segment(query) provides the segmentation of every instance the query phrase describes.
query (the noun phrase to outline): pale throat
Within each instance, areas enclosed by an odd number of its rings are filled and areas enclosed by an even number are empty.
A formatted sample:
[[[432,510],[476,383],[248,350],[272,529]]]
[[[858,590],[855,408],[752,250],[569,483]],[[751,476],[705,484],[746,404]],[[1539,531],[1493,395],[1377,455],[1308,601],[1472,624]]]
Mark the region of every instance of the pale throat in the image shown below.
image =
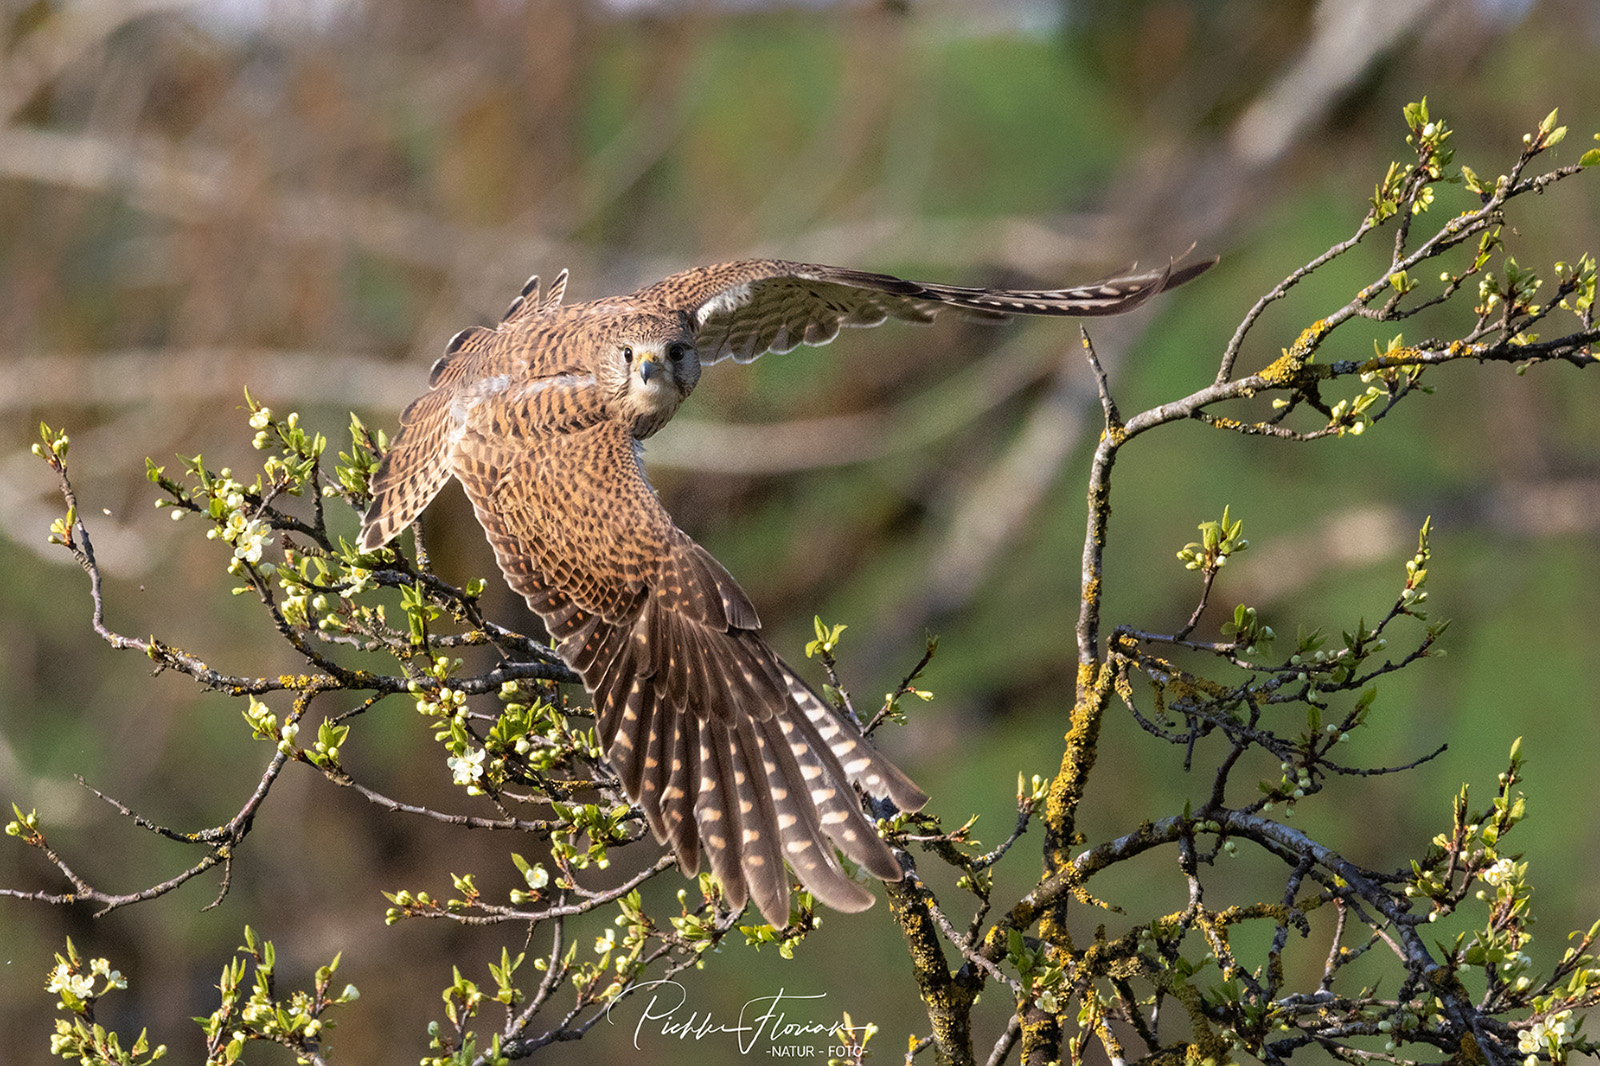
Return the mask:
[[[635,379],[619,404],[624,420],[629,423],[632,435],[637,439],[643,439],[655,433],[673,417],[682,400],[673,383],[664,375],[656,381],[644,384]]]

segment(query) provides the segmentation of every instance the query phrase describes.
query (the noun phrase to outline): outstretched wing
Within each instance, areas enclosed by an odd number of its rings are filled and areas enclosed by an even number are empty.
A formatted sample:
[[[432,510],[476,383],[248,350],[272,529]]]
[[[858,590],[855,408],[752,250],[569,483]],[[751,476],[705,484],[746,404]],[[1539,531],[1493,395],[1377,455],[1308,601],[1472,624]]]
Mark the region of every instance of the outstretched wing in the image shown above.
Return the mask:
[[[1074,287],[1049,290],[1014,290],[953,286],[911,281],[888,275],[838,267],[773,260],[743,260],[681,272],[635,292],[633,300],[688,315],[693,323],[701,362],[708,365],[729,356],[743,363],[770,351],[786,352],[801,344],[818,345],[829,343],[842,327],[871,327],[890,319],[927,322],[946,306],[984,317],[1003,318],[1015,314],[1058,316],[1106,316],[1131,310],[1155,294],[1194,278],[1216,262],[1212,259],[1180,267],[1172,263],[1163,269],[1124,275]]]
[[[853,782],[908,809],[919,809],[927,797],[783,663],[761,637],[755,609],[723,567],[674,525],[649,488],[626,429],[610,420],[557,432],[502,409],[491,433],[469,422],[451,461],[488,535],[506,580],[543,619],[564,660],[580,673],[593,697],[601,742],[629,797],[640,805],[655,836],[672,847],[686,872],[695,873],[703,856],[736,909],[752,898],[768,922],[788,922],[788,862],[807,889],[835,910],[858,911],[872,904],[872,894],[845,874],[833,853],[834,846],[880,879],[898,880],[901,868],[860,809]]]
[[[542,417],[548,426],[586,414],[560,408],[563,401],[575,399],[574,393],[553,387],[582,377],[574,359],[561,359],[562,347],[536,331],[540,319],[548,320],[560,307],[569,274],[563,269],[546,293],[537,274],[529,278],[496,327],[468,327],[452,337],[430,371],[429,390],[411,403],[401,415],[399,435],[385,455],[372,484],[373,500],[363,521],[359,544],[366,552],[380,547],[413,522],[443,487],[452,473],[451,464],[468,422],[481,403],[496,409],[522,405],[524,415]],[[532,371],[537,359],[540,372]]]
[[[383,458],[372,485],[373,501],[364,517],[359,545],[366,552],[380,547],[413,522],[450,477],[449,456],[459,436],[462,422],[454,409],[461,395],[473,391],[475,365],[494,342],[495,331],[474,327],[456,333],[429,373],[429,391],[414,399],[401,414],[399,434]]]

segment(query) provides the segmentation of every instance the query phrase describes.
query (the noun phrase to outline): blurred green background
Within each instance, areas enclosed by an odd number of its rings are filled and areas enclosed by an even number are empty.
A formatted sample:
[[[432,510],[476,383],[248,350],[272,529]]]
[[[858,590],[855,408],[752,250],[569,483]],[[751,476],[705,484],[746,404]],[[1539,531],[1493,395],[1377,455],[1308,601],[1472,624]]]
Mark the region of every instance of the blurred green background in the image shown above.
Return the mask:
[[[569,299],[617,293],[692,264],[763,253],[971,284],[1075,282],[1198,247],[1223,265],[1146,313],[1093,325],[1125,415],[1203,386],[1244,311],[1280,278],[1353,230],[1389,160],[1404,157],[1401,105],[1423,96],[1458,129],[1458,160],[1498,174],[1551,107],[1574,128],[1557,161],[1574,161],[1600,126],[1600,9],[1590,0],[884,0],[868,3],[341,0],[3,0],[0,25],[0,801],[39,810],[59,851],[102,887],[129,891],[172,875],[196,857],[144,833],[75,784],[74,775],[176,829],[213,826],[244,802],[265,758],[227,701],[94,639],[83,575],[44,539],[60,502],[31,445],[39,419],[71,430],[76,488],[107,575],[111,627],[160,637],[238,673],[292,666],[248,605],[228,595],[219,547],[152,509],[142,458],[202,453],[215,464],[253,469],[242,389],[340,440],[350,411],[389,429],[451,333],[495,318],[528,274],[573,270]],[[1445,756],[1404,777],[1337,783],[1301,816],[1305,827],[1371,867],[1394,865],[1447,825],[1449,796],[1464,781],[1485,801],[1513,737],[1527,735],[1533,822],[1522,832],[1543,912],[1534,957],[1549,959],[1600,911],[1596,762],[1600,725],[1590,640],[1600,629],[1598,383],[1562,364],[1519,378],[1506,367],[1454,367],[1433,376],[1438,390],[1361,437],[1292,448],[1182,425],[1141,441],[1119,464],[1106,620],[1171,631],[1189,614],[1195,586],[1172,555],[1228,503],[1255,546],[1228,569],[1216,603],[1255,603],[1278,630],[1375,618],[1393,599],[1423,518],[1434,515],[1433,614],[1454,619],[1446,658],[1389,681],[1352,759],[1404,763],[1449,740]],[[946,321],[931,329],[895,325],[745,367],[719,365],[648,455],[668,509],[746,585],[780,651],[798,660],[814,614],[848,624],[842,673],[865,706],[900,679],[932,630],[942,641],[912,728],[879,734],[951,824],[976,811],[986,844],[1009,830],[1016,771],[1051,772],[1071,695],[1085,456],[1099,430],[1074,327],[1057,322],[986,326]],[[429,922],[384,928],[381,889],[448,891],[451,870],[503,892],[517,842],[402,822],[292,767],[263,811],[223,906],[207,911],[215,879],[109,917],[0,899],[0,1063],[45,1062],[51,1017],[43,978],[65,935],[123,969],[134,988],[105,1001],[102,1020],[171,1044],[176,1061],[192,1061],[217,974],[246,922],[276,941],[288,985],[337,952],[364,998],[337,1018],[340,1062],[414,1061],[455,962],[485,983],[503,937]],[[751,995],[826,993],[824,1016],[876,1021],[881,1062],[927,1026],[882,905],[865,916],[832,916],[795,963],[730,944],[692,984],[688,1008],[730,1015]],[[1175,810],[1210,786],[1122,716],[1108,719],[1085,831],[1096,841]],[[390,795],[459,808],[427,724],[400,706],[345,759]],[[1539,268],[1600,248],[1600,191],[1580,177],[1517,209],[1517,257]],[[1277,305],[1244,352],[1254,369],[1382,268],[1382,238]],[[737,1059],[731,1041],[642,1040],[626,1017],[554,1052],[567,1061]],[[448,576],[493,575],[492,560],[459,495],[446,495],[431,522],[436,561]],[[0,847],[0,886],[61,889],[41,859],[12,842]],[[1173,899],[1175,870],[1155,861],[1119,879],[1130,898]],[[1037,870],[1035,835],[1000,881],[1018,891]],[[1465,310],[1418,323],[1413,338],[1465,328]],[[534,624],[495,580],[496,610],[513,625]],[[1459,187],[1440,188],[1441,211],[1469,206]],[[1353,328],[1333,357],[1368,352]]]

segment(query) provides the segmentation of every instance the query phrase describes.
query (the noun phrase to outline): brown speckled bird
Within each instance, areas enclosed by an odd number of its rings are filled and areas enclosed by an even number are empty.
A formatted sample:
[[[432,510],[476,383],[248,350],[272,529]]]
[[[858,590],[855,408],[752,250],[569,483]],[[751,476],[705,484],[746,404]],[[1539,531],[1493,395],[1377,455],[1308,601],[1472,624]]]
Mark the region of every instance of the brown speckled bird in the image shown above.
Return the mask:
[[[1057,290],[1013,291],[916,283],[887,275],[773,260],[745,260],[685,271],[620,297],[563,306],[564,271],[545,294],[532,278],[496,328],[471,328],[455,336],[430,373],[430,389],[403,412],[400,432],[379,470],[361,536],[363,550],[376,550],[412,522],[452,475],[461,481],[507,581],[543,620],[557,649],[592,694],[601,742],[628,796],[638,803],[655,836],[672,847],[685,873],[697,872],[703,854],[736,910],[751,897],[767,921],[781,927],[789,918],[788,864],[819,901],[842,912],[866,909],[875,897],[843,871],[833,847],[882,880],[899,880],[902,868],[866,817],[852,784],[910,811],[921,808],[927,796],[779,658],[762,637],[756,609],[725,569],[675,525],[647,482],[639,443],[666,424],[695,387],[703,365],[830,342],[842,326],[872,327],[890,318],[923,322],[946,306],[993,319],[1015,314],[1084,316],[1121,313],[1207,269],[1210,261]]]

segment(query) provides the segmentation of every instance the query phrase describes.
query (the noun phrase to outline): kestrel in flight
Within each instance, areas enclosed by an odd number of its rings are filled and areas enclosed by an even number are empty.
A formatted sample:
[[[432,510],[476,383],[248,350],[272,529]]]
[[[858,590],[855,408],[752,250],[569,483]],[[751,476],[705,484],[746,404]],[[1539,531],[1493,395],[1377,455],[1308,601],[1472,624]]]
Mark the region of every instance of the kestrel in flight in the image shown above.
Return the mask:
[[[782,927],[790,918],[786,862],[816,899],[840,911],[863,911],[875,897],[842,869],[834,847],[881,880],[899,880],[903,869],[864,813],[854,785],[907,811],[922,808],[927,796],[785,663],[762,638],[757,611],[726,569],[673,523],[646,479],[640,442],[663,427],[693,390],[705,364],[828,343],[845,326],[872,327],[892,318],[925,323],[944,307],[995,319],[1015,314],[1085,316],[1122,313],[1207,269],[1212,261],[1128,275],[1062,290],[1018,291],[922,284],[883,274],[774,260],[743,260],[684,271],[625,295],[563,306],[565,271],[545,293],[533,277],[498,326],[457,333],[430,373],[430,388],[401,414],[401,428],[377,475],[359,544],[377,550],[413,521],[452,475],[462,483],[508,583],[542,619],[560,655],[585,681],[608,760],[658,839],[670,845],[685,873],[696,873],[703,855],[735,910],[752,898],[768,923]]]

